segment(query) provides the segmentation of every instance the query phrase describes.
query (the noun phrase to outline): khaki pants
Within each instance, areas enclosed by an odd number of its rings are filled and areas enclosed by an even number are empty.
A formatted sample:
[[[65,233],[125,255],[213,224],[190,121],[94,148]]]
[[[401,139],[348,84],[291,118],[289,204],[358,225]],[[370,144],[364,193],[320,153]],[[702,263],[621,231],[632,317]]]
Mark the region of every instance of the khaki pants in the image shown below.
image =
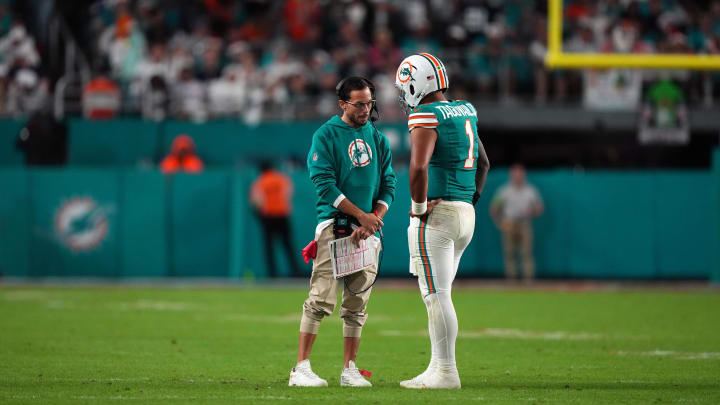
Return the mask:
[[[322,231],[318,240],[317,256],[313,262],[309,296],[303,304],[303,313],[300,326],[300,332],[317,334],[323,318],[333,313],[337,300],[337,288],[340,281],[334,279],[331,264],[328,244],[333,238],[333,227],[331,224]],[[343,320],[343,337],[361,337],[362,328],[367,318],[365,310],[372,290],[372,288],[356,296],[343,287],[340,315]],[[359,291],[364,289],[373,282],[377,274],[377,267],[368,270],[352,274],[343,278],[344,282],[354,291]]]
[[[505,274],[507,278],[517,278],[517,254],[520,253],[522,259],[524,279],[532,279],[534,275],[533,240],[533,236],[532,227],[530,221],[521,221],[503,220],[501,223],[501,230],[503,242],[505,267]]]

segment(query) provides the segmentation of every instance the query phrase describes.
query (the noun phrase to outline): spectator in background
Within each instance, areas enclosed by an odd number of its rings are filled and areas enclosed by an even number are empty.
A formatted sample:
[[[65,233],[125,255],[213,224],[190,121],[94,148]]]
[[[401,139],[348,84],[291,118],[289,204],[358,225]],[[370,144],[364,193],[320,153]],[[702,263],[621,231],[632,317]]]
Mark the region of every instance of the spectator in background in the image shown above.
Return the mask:
[[[266,85],[269,96],[273,102],[284,107],[287,102],[290,95],[287,87],[290,77],[303,73],[304,66],[291,52],[288,44],[281,42],[275,46],[274,52],[270,56],[272,59],[268,65],[264,68],[265,72]]]
[[[522,256],[523,270],[523,279],[528,281],[534,278],[534,271],[532,219],[542,214],[544,210],[544,204],[536,188],[526,182],[526,175],[525,168],[519,164],[515,164],[510,169],[510,182],[498,189],[490,205],[490,213],[493,220],[502,233],[502,240],[504,252],[505,268],[505,274],[508,279],[515,279],[517,275],[517,256],[518,250]]]
[[[309,87],[308,77],[301,73],[290,76],[287,80],[287,87],[290,104],[292,106],[286,111],[291,111],[294,113],[288,118],[303,119],[312,118],[315,114],[315,107],[308,91]]]
[[[322,6],[320,0],[287,0],[284,6],[282,12],[285,25],[289,38],[295,43],[300,44],[312,39],[314,35],[313,30],[322,25]]]
[[[170,100],[168,85],[164,78],[159,75],[151,77],[148,84],[142,88],[141,105],[141,114],[144,119],[156,121],[162,121],[167,117],[169,108]]]
[[[307,73],[310,78],[317,93],[317,98],[314,106],[317,114],[324,115],[332,114],[337,109],[337,98],[335,92],[335,86],[338,81],[337,74],[337,67],[334,63],[329,53],[320,49],[316,49],[309,58],[309,68]]]
[[[179,77],[182,70],[183,69],[194,65],[193,57],[187,45],[187,39],[183,34],[179,34],[171,40],[169,45],[168,68],[169,69],[168,76],[169,80],[174,81]]]
[[[13,19],[7,14],[7,34],[0,38],[0,113],[18,117],[26,117],[41,110],[48,105],[48,81],[37,73],[41,60],[33,38],[27,31],[21,20]]]
[[[197,74],[195,75],[200,79],[206,81],[214,79],[220,76],[221,71],[222,41],[220,38],[212,37],[204,43],[206,45],[200,57],[196,59]]]
[[[244,1],[232,0],[201,0],[177,2],[162,0],[94,0],[75,7],[88,7],[87,27],[76,35],[79,44],[97,43],[99,49],[81,45],[85,54],[91,55],[90,66],[107,59],[112,69],[111,79],[121,88],[124,112],[160,119],[169,111],[156,106],[167,104],[182,70],[192,66],[193,83],[180,85],[198,97],[211,84],[210,102],[219,101],[218,92],[223,93],[222,83],[232,77],[233,86],[245,82],[243,119],[254,125],[262,119],[293,119],[324,116],[336,108],[332,89],[339,76],[355,75],[378,77],[395,68],[399,55],[427,51],[444,59],[454,69],[455,94],[465,87],[468,98],[486,97],[509,101],[526,100],[563,102],[585,100],[587,87],[603,88],[594,84],[598,80],[613,84],[647,78],[646,72],[619,77],[616,73],[583,75],[573,70],[546,70],[544,61],[547,50],[545,1],[517,0],[401,0],[353,0],[329,2],[325,0]],[[658,53],[691,51],[715,55],[720,47],[720,1],[714,0],[704,2],[649,0],[566,0],[564,10],[563,49],[570,52]],[[3,65],[8,84],[19,67],[39,68],[40,58],[33,39],[17,16],[11,15],[0,1],[0,73]],[[711,106],[720,82],[708,73],[692,73],[688,101],[704,99]],[[197,113],[181,108],[176,111],[175,117],[201,120],[208,115],[207,100],[201,97]],[[224,72],[225,66],[251,68],[252,80]],[[225,107],[214,104],[208,114],[233,115],[234,106]],[[245,49],[235,57],[229,51],[238,43]],[[606,104],[616,108],[629,108],[610,99]],[[151,47],[146,58],[146,43],[163,45]],[[148,94],[163,96],[146,100]],[[607,99],[602,93],[596,99]]]
[[[250,125],[258,125],[263,116],[263,104],[266,98],[265,84],[264,72],[258,68],[258,64],[254,54],[246,44],[237,42],[231,45],[228,50],[231,58],[234,62],[227,66],[225,70],[232,71],[237,78],[237,83],[244,83],[246,89],[242,98],[243,102],[242,117],[245,122]]]
[[[44,109],[49,106],[48,85],[48,80],[38,75],[34,70],[27,68],[21,68],[15,72],[8,85],[7,96],[6,110],[8,114],[18,117],[31,115]]]
[[[90,119],[109,119],[114,117],[118,112],[120,108],[120,92],[118,86],[103,73],[101,73],[88,83],[83,90],[82,101],[84,117]]]
[[[161,171],[165,174],[172,174],[177,172],[194,173],[201,173],[204,169],[204,165],[202,161],[196,154],[196,147],[192,138],[184,134],[180,134],[173,141],[170,152],[162,161],[160,165]]]
[[[402,55],[400,49],[393,42],[391,30],[383,29],[375,30],[374,37],[374,42],[368,51],[368,57],[371,69],[376,73],[383,73],[391,69],[395,69],[402,59]]]
[[[167,104],[167,85],[173,81],[170,68],[170,63],[167,50],[165,43],[158,42],[150,45],[149,51],[138,64],[134,72],[127,94],[129,98],[128,102],[132,102],[134,106],[139,106],[141,114],[145,118],[156,120],[164,119],[165,115],[162,106]]]
[[[263,229],[265,245],[265,254],[269,276],[274,278],[278,275],[273,246],[275,238],[280,237],[290,267],[289,272],[292,277],[298,277],[302,276],[292,247],[291,236],[290,214],[292,209],[291,202],[293,191],[293,184],[289,177],[273,169],[269,162],[265,162],[261,164],[261,174],[253,183],[250,190],[250,202],[257,211]]]
[[[161,7],[159,0],[141,0],[136,3],[136,14],[138,18],[138,23],[140,27],[146,35],[147,39],[151,42],[164,42],[169,38],[165,7]]]
[[[338,35],[332,38],[331,42],[333,57],[341,75],[351,74],[356,75],[368,76],[367,65],[365,58],[367,45],[358,29],[350,20],[343,20],[339,25]],[[354,62],[359,59],[361,66],[356,66]]]
[[[171,79],[169,59],[168,60],[166,47],[164,43],[155,43],[150,46],[148,54],[140,61],[134,74],[134,79],[139,86],[143,87],[148,85],[151,78],[158,75],[166,81]]]
[[[178,118],[201,122],[207,119],[206,102],[206,85],[194,76],[193,68],[188,66],[181,70],[180,76],[178,82],[172,87],[171,96],[171,108],[174,116]]]
[[[144,54],[146,46],[145,37],[143,33],[136,25],[137,24],[128,10],[126,1],[119,1],[116,10],[116,19],[114,24],[106,28],[99,39],[99,47],[101,52],[110,62],[114,78],[119,78],[122,82],[127,83],[134,77],[136,69]]]
[[[395,86],[395,80],[397,69],[394,67],[388,69],[384,72],[379,73],[372,78],[376,88],[377,109],[378,113],[382,113],[383,120],[400,120],[405,118],[405,114],[402,110],[400,103],[398,102],[397,89]],[[388,138],[391,139],[391,132],[384,132]],[[452,95],[457,96],[458,93],[454,91]]]
[[[8,34],[0,39],[0,64],[7,66],[9,69],[17,67],[21,67],[36,68],[40,63],[40,57],[36,47],[33,37],[28,34],[22,22],[16,21],[13,25]]]
[[[209,112],[214,117],[229,117],[227,116],[238,117],[242,112],[245,104],[246,90],[246,84],[240,77],[239,72],[235,69],[231,69],[225,68],[221,77],[210,81],[208,88]]]
[[[6,105],[6,92],[8,77],[7,67],[1,64],[0,65],[0,116],[4,115],[6,108],[5,103]]]
[[[407,55],[419,52],[427,52],[435,55],[440,54],[441,45],[431,33],[431,27],[429,23],[418,24],[411,32],[410,35],[405,38],[400,45],[404,55]]]

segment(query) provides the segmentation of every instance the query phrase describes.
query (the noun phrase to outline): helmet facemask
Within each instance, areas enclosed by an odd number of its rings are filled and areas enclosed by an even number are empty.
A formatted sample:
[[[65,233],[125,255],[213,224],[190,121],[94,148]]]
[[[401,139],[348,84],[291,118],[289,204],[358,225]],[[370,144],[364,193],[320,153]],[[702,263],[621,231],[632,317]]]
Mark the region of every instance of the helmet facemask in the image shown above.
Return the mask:
[[[410,113],[410,111],[416,106],[412,106],[408,104],[406,100],[405,89],[404,89],[400,86],[396,86],[400,93],[398,97],[398,103],[399,103],[402,110],[406,115]]]

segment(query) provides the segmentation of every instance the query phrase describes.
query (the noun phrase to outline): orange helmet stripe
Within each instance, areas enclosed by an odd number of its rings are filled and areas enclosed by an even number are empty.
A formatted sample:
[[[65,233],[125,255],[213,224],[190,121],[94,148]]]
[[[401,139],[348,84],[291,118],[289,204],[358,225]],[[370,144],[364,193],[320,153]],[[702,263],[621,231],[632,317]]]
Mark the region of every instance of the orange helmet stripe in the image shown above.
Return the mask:
[[[445,76],[443,69],[443,67],[437,58],[428,53],[421,53],[420,55],[424,56],[431,60],[434,65],[435,65],[436,69],[440,78],[440,83],[442,88],[447,88]]]

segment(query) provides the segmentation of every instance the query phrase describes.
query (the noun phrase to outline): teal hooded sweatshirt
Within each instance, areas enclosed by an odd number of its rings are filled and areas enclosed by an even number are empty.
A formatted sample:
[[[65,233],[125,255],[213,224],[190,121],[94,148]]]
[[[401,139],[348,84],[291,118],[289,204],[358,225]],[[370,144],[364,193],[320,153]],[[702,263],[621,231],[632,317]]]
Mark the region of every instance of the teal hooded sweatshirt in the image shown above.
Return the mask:
[[[395,194],[396,178],[391,166],[392,157],[388,139],[373,127],[369,121],[363,127],[353,128],[336,115],[320,127],[314,134],[307,161],[310,177],[315,187],[318,197],[316,205],[318,223],[331,219],[340,211],[336,208],[345,197],[364,212],[371,213],[376,202],[381,201],[390,206],[394,199]]]

